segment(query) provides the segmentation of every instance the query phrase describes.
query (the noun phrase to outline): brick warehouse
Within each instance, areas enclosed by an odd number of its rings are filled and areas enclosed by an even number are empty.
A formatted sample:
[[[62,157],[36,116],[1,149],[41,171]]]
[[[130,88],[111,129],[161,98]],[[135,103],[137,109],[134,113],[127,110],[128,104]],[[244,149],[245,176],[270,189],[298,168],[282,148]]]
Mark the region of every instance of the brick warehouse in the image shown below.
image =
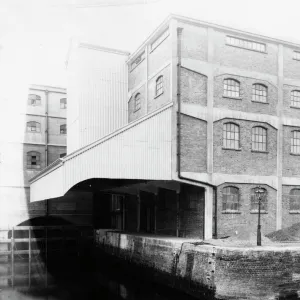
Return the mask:
[[[133,232],[148,232],[185,237],[210,238],[214,236],[230,235],[242,225],[256,227],[258,208],[254,195],[254,188],[261,184],[267,193],[262,205],[262,227],[264,234],[300,222],[300,173],[297,163],[300,157],[300,45],[178,16],[169,16],[133,54],[76,41],[70,49],[68,64],[70,77],[68,91],[70,112],[68,119],[68,154],[31,179],[31,201],[57,198],[74,191],[91,191],[94,198],[94,225],[99,228],[112,228]]]

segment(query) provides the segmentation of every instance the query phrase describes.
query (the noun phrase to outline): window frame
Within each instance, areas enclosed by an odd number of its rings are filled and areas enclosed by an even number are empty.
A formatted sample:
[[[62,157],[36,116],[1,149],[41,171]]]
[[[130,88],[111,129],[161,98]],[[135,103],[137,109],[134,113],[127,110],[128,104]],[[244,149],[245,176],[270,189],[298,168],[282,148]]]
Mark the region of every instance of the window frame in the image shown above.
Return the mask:
[[[239,48],[256,52],[261,53],[267,53],[267,44],[265,43],[259,42],[252,40],[247,39],[229,35],[226,35],[226,45]]]
[[[240,126],[237,124],[233,122],[225,122],[227,123],[223,123],[223,149],[226,149],[231,150],[229,149],[236,150],[240,150],[241,147],[240,142]],[[233,128],[237,128],[237,132],[235,131],[227,130],[228,126],[229,124],[231,129],[233,125]],[[231,147],[230,145],[232,142],[233,140],[234,142],[234,147]],[[233,139],[229,138],[228,140],[228,132],[230,137],[234,136],[234,138]],[[238,137],[238,139],[236,139],[236,134]],[[237,142],[237,147],[236,145]],[[228,145],[229,142],[229,146]],[[224,134],[225,133],[227,134]]]
[[[60,134],[62,135],[66,135],[67,133],[67,128],[66,124],[60,124]]]
[[[300,61],[300,51],[298,51],[294,50],[293,53],[293,59],[297,61]]]
[[[67,98],[60,98],[60,109],[67,109]],[[62,100],[65,100],[65,102],[62,102]]]
[[[134,112],[135,112],[141,109],[141,93],[137,93],[134,97]]]
[[[26,153],[27,159],[27,169],[40,169],[41,167],[41,153],[37,151],[30,151]],[[33,160],[33,156],[37,157]],[[36,164],[33,164],[34,161]],[[30,161],[30,165],[29,163]]]
[[[28,94],[28,105],[33,106],[40,106],[42,101],[41,98],[41,96],[36,94]],[[35,99],[30,99],[30,96],[34,96],[37,98]],[[34,100],[34,104],[33,102]]]
[[[291,213],[296,212],[300,213],[300,188],[292,188],[289,193],[288,195],[289,199],[289,212]],[[298,191],[299,193],[299,195],[293,195],[292,192],[294,191]],[[293,203],[293,205],[291,204],[293,202],[299,202],[298,205],[294,203]],[[297,199],[296,200],[298,201],[295,201],[295,198],[299,198]],[[296,206],[292,206],[294,205]]]
[[[253,126],[251,130],[251,150],[254,152],[267,152],[268,150],[268,139],[267,128],[263,127],[264,126],[256,125],[258,126]],[[257,129],[262,129],[262,133],[265,133],[265,135],[263,134],[261,135],[258,133],[253,132]],[[265,149],[260,149],[260,145],[261,145],[265,146],[263,148]],[[254,136],[258,137],[258,141],[257,138],[253,139]],[[255,145],[258,146],[256,150],[256,148]],[[261,140],[260,142],[260,137],[262,138]]]
[[[290,145],[291,143],[290,153],[294,155],[300,155],[300,130],[292,130],[291,133],[291,138]],[[295,137],[294,134],[297,133],[298,133],[299,137]],[[299,143],[295,143],[296,139],[298,142]],[[296,151],[293,150],[297,149],[296,150]]]
[[[300,90],[292,90],[290,94],[290,105],[291,107],[300,108]]]
[[[28,121],[26,124],[26,131],[32,133],[41,133],[41,124],[39,122],[35,121]],[[35,124],[37,125],[38,123],[38,126],[31,126],[28,124]],[[32,130],[28,128],[33,128],[35,127],[35,128],[39,130]]]
[[[222,188],[222,213],[240,213],[240,206],[241,208],[240,199],[240,190],[238,187],[234,186],[226,186]],[[226,192],[224,191],[228,189],[231,189],[236,190],[236,193]],[[229,202],[232,207],[232,205],[236,205],[236,208],[228,208],[228,204]],[[235,198],[231,201],[228,202],[228,197]],[[226,197],[226,201],[224,201],[225,199]]]
[[[252,86],[252,101],[255,102],[264,103],[268,103],[268,86],[265,85],[260,83],[254,83]],[[264,90],[260,90],[255,88],[258,87],[265,89]],[[264,91],[265,93],[265,95],[263,95]],[[261,100],[262,98],[266,100]],[[262,94],[260,94],[261,92]]]
[[[159,75],[161,76],[158,76],[156,80],[155,91],[155,97],[157,97],[163,94],[164,92],[164,86],[163,75]]]
[[[250,197],[250,212],[253,213],[258,213],[258,203],[255,192],[258,187],[253,187],[255,188],[251,188]],[[265,190],[264,197],[265,198],[261,200],[261,213],[268,213],[268,191],[266,188],[262,187],[261,188]],[[257,205],[257,208],[255,208],[253,207]]]
[[[241,92],[240,83],[237,79],[231,78],[225,78],[223,81],[223,97],[228,98],[237,99],[241,99]],[[230,83],[235,83],[233,84],[228,84]],[[238,90],[235,90],[236,89]],[[234,95],[235,94],[237,95]]]

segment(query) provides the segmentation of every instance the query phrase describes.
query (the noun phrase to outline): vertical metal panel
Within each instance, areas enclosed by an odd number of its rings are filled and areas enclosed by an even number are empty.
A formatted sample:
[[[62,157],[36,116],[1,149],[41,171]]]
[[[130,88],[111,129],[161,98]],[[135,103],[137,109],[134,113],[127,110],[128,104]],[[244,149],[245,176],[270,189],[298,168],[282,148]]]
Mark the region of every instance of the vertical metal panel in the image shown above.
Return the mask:
[[[68,154],[97,140],[123,126],[127,123],[127,93],[128,89],[127,76],[127,66],[126,62],[128,55],[104,51],[100,48],[94,49],[89,49],[80,47],[75,50],[77,52],[73,61],[69,63],[70,80],[72,80],[68,88],[68,107],[69,111],[68,118],[68,127],[69,132],[68,137]]]
[[[114,134],[99,141],[92,146],[82,150],[66,159],[64,166],[64,193],[78,182],[91,178],[116,178],[139,179],[166,180],[171,179],[171,106],[141,121],[133,123],[118,131]]]

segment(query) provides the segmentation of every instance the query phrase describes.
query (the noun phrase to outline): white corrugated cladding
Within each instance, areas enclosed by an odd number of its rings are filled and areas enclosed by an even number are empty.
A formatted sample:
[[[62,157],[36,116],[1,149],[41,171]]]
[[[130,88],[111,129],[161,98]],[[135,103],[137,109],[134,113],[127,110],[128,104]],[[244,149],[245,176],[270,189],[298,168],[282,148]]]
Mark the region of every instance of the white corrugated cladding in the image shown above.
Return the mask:
[[[56,169],[52,173],[45,175],[42,174],[33,179],[31,186],[31,201],[37,201],[62,196],[73,186],[82,181],[92,178],[133,179],[158,180],[171,180],[171,126],[172,104],[169,104],[164,107],[142,118],[87,146],[64,158],[62,166]],[[55,191],[57,185],[59,190]]]
[[[69,71],[68,102],[68,108],[69,112],[68,117],[68,154],[97,140],[111,133],[127,124],[128,119],[127,108],[127,96],[128,88],[127,77],[128,77],[126,60],[129,56],[125,53],[81,43],[77,48],[73,50],[72,59],[70,59],[68,67]]]
[[[36,181],[32,182],[30,185],[30,202],[33,202],[47,199],[56,198],[61,196],[64,195],[63,180],[63,167],[61,163],[60,165],[53,168],[50,172],[45,174]]]

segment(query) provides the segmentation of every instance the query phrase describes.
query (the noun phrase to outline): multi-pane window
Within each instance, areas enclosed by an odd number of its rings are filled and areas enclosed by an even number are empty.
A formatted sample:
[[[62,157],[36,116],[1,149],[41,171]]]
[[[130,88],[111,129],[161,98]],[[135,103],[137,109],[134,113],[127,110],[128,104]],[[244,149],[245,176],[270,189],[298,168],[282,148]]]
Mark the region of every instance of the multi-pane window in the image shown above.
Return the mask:
[[[265,102],[267,102],[267,87],[261,84],[253,84],[252,89],[252,101]]]
[[[64,125],[60,125],[60,134],[66,134],[67,132],[66,124],[62,124]]]
[[[33,121],[29,121],[31,122],[27,122],[27,131],[32,132],[39,132],[41,131],[41,127],[40,123]]]
[[[290,210],[292,211],[296,211],[294,210],[300,211],[300,189],[292,189],[290,192],[289,196],[289,200]]]
[[[293,54],[293,59],[298,60],[300,60],[300,52],[296,51],[294,51]]]
[[[234,37],[230,36],[227,36],[226,39],[226,43],[229,45],[255,51],[262,52],[266,52],[266,44],[261,43],[248,40]]]
[[[257,126],[252,128],[252,150],[259,151],[267,151],[267,131],[265,128]]]
[[[66,153],[61,153],[60,156],[60,158],[62,158],[66,156]]]
[[[300,131],[292,131],[291,142],[291,153],[298,154],[300,154]]]
[[[225,211],[238,211],[239,209],[239,189],[235,187],[224,187],[222,193],[222,210]]]
[[[231,79],[225,79],[224,82],[224,96],[234,98],[239,98],[240,96],[240,84],[237,80]]]
[[[239,126],[233,123],[225,123],[223,126],[223,147],[233,149],[239,149],[240,141],[239,143],[240,137],[239,130]]]
[[[158,37],[151,45],[151,51],[153,50],[168,37],[169,33],[169,29],[167,30]]]
[[[40,154],[41,153],[34,151],[32,151],[27,153],[27,168],[34,169],[39,169],[41,165]]]
[[[130,69],[131,71],[139,64],[144,60],[145,56],[145,52],[144,50],[141,54],[136,57],[132,63],[131,62]]]
[[[291,106],[300,107],[300,90],[295,90],[291,92]]]
[[[41,96],[34,94],[29,94],[28,97],[28,104],[31,105],[41,105]]]
[[[256,188],[252,188],[251,191],[251,210],[254,211],[258,211],[259,207],[259,201],[258,197],[255,192],[258,189]],[[267,193],[266,189],[261,188],[265,191],[261,197],[260,204],[261,211],[267,211]]]
[[[62,109],[66,109],[67,107],[67,99],[65,98],[61,98],[60,101],[60,108]]]
[[[141,107],[141,94],[140,93],[136,94],[136,95],[134,99],[134,110],[136,111],[140,109]]]
[[[156,96],[158,96],[163,93],[163,76],[159,76],[156,81]]]

